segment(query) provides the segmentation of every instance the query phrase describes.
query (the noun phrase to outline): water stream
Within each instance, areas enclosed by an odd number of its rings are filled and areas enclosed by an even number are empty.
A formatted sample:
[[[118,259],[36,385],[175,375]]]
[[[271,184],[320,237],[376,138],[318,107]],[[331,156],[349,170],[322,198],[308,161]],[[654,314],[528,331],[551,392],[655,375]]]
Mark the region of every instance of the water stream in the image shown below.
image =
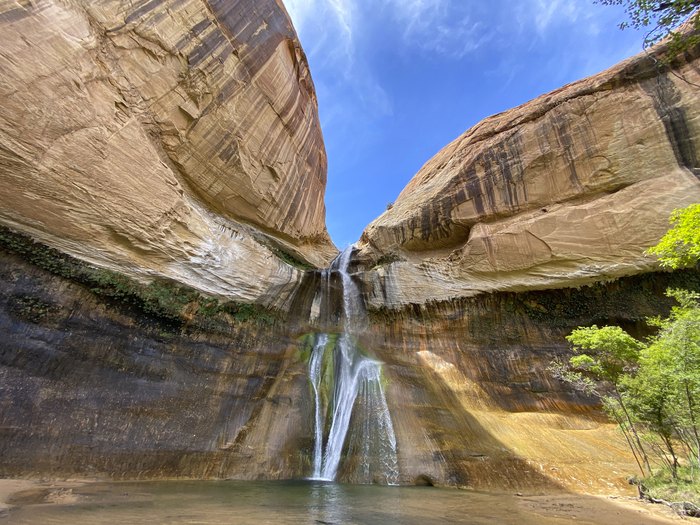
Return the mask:
[[[357,344],[357,335],[366,324],[361,295],[348,271],[352,250],[350,246],[334,260],[329,269],[322,274],[321,294],[328,294],[330,288],[327,282],[333,272],[339,274],[342,284],[342,332],[332,337],[325,333],[317,334],[309,365],[309,376],[314,395],[315,413],[315,435],[312,479],[335,480],[342,462],[344,448],[351,449],[359,468],[359,482],[370,483],[397,484],[399,479],[396,439],[382,383],[381,363],[364,355]],[[323,392],[332,390],[331,399],[324,399]],[[350,433],[353,437],[352,445],[346,443]],[[329,305],[330,300],[320,300],[320,305]],[[328,432],[324,448],[323,441],[326,427]]]

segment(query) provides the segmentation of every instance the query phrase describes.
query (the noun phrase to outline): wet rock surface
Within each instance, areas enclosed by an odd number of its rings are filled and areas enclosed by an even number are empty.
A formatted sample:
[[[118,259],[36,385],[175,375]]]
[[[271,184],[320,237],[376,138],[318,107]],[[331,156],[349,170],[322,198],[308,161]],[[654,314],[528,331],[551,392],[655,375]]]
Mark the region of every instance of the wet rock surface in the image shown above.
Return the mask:
[[[0,433],[0,475],[81,475],[137,478],[166,477],[286,477],[289,472],[301,472],[304,458],[300,451],[306,430],[305,368],[295,360],[296,345],[273,326],[250,321],[234,321],[205,331],[200,327],[176,327],[157,318],[148,318],[128,305],[98,297],[85,286],[24,263],[20,258],[3,252],[0,274],[0,331],[4,336],[0,348]]]
[[[281,318],[271,324],[233,319],[207,327],[195,323],[176,326],[96,293],[87,286],[53,274],[4,251],[0,275],[0,330],[3,334],[0,355],[1,428],[0,475],[80,475],[131,478],[192,477],[196,478],[279,479],[306,477],[311,474],[313,449],[313,400],[307,373],[309,354],[301,328]],[[641,336],[641,319],[669,306],[657,300],[665,286],[683,284],[700,288],[697,272],[649,275],[578,290],[493,295],[408,309],[370,311],[370,324],[358,342],[363,353],[382,362],[386,397],[396,434],[400,484],[429,479],[432,484],[486,488],[616,490],[634,467],[616,430],[605,421],[594,401],[569,390],[549,377],[545,369],[551,359],[569,354],[562,336],[579,323],[616,321]],[[338,479],[352,481],[357,470],[356,439],[350,432]]]

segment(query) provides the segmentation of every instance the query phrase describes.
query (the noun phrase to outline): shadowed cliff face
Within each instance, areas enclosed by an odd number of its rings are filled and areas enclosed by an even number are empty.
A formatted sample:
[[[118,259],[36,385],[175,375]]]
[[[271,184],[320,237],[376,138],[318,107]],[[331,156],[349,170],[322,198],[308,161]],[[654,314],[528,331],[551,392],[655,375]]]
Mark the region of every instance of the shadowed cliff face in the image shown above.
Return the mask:
[[[123,300],[106,301],[95,296],[87,287],[24,263],[19,257],[5,253],[0,255],[0,330],[4,337],[0,347],[0,433],[0,476],[57,474],[107,475],[113,477],[285,477],[304,470],[303,442],[306,438],[305,369],[295,357],[296,348],[283,331],[265,323],[233,321],[213,330],[195,326],[180,328],[143,315]]]
[[[320,328],[300,325],[301,315],[269,323],[224,316],[224,322],[174,324],[138,310],[130,299],[96,294],[94,288],[35,266],[7,250],[0,255],[0,378],[0,475],[90,475],[132,478],[192,477],[196,478],[283,479],[310,476],[313,450],[313,398],[307,372],[309,354],[304,334]],[[665,286],[685,285],[700,289],[697,272],[641,276],[591,288],[496,295],[397,310],[370,310],[370,325],[358,342],[366,354],[383,361],[386,394],[396,435],[400,484],[427,483],[501,489],[568,489],[609,492],[617,490],[635,469],[618,432],[602,417],[595,403],[552,380],[544,369],[552,358],[569,354],[562,336],[579,324],[614,321],[634,331],[644,317],[668,307],[658,299]],[[358,434],[350,432],[338,476],[341,481],[356,481]],[[300,311],[311,312],[312,300],[298,302]]]
[[[282,307],[301,274],[276,256],[279,250],[322,267],[336,252],[326,232],[323,198],[326,179],[326,156],[318,119],[316,98],[305,57],[284,8],[274,1],[228,1],[132,2],[114,1],[68,3],[47,0],[6,4],[0,11],[0,69],[4,78],[0,89],[0,221],[83,259],[143,278],[158,275],[179,279],[205,291]]]
[[[670,70],[658,65],[657,58],[665,52],[662,45],[653,56],[639,55],[597,75],[569,85],[506,112],[485,119],[442,150],[421,169],[402,192],[391,209],[370,224],[362,235],[360,258],[375,269],[365,273],[374,290],[382,294],[370,297],[371,304],[395,306],[474,295],[484,291],[541,289],[577,285],[597,280],[653,270],[655,261],[643,256],[644,249],[656,243],[666,230],[671,210],[700,201],[700,107],[697,96],[699,47],[678,58]]]

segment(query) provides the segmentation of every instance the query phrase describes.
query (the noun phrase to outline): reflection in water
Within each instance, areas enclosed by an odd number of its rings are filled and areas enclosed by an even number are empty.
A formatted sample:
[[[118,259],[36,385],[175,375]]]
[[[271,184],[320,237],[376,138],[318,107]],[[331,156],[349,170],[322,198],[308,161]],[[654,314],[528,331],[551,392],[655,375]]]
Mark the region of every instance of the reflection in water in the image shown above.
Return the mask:
[[[46,493],[37,495],[36,490],[17,501],[18,506],[10,511],[9,516],[0,519],[1,525],[104,525],[109,524],[154,525],[158,524],[257,525],[270,524],[319,525],[401,524],[406,525],[449,524],[488,525],[499,524],[530,525],[559,525],[571,523],[630,525],[664,523],[632,511],[616,508],[603,501],[581,496],[561,495],[542,499],[422,487],[396,487],[361,485],[344,485],[326,482],[245,482],[168,481],[148,482],[94,483],[74,490],[74,503],[45,504],[55,499]]]
[[[309,493],[309,517],[311,523],[344,523],[348,522],[348,518],[344,511],[347,505],[343,498],[342,492],[337,484],[320,484],[316,483],[311,486]]]

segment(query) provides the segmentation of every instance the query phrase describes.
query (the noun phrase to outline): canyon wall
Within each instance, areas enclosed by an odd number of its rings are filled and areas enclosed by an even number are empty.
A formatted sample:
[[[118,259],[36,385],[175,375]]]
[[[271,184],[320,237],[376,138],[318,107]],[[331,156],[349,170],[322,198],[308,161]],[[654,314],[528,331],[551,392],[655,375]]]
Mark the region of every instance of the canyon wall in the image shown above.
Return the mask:
[[[206,478],[271,479],[304,478],[311,474],[314,443],[314,403],[308,376],[311,335],[320,329],[316,324],[268,309],[247,310],[244,304],[211,305],[208,298],[177,284],[156,288],[158,303],[151,304],[136,280],[128,290],[118,273],[96,268],[19,235],[2,230],[0,237],[0,470],[2,476],[83,476],[117,478]],[[636,468],[617,429],[603,417],[595,400],[567,388],[546,371],[549,361],[569,355],[564,336],[576,325],[615,321],[638,336],[644,335],[643,320],[671,306],[661,295],[667,286],[687,286],[700,290],[700,272],[651,273],[587,287],[522,293],[504,292],[398,310],[385,308],[369,310],[369,325],[357,342],[364,353],[383,362],[383,381],[397,442],[399,482],[527,491],[570,490],[607,493],[620,491]],[[360,419],[351,424],[338,479],[348,482],[360,480],[363,425]],[[316,280],[310,279],[312,287],[297,296],[297,308],[309,314]],[[339,283],[332,278],[329,291],[334,297],[331,318],[340,314]],[[180,310],[163,309],[174,302]]]
[[[649,334],[644,317],[668,313],[670,305],[662,296],[667,285],[699,289],[697,270],[675,274],[660,273],[654,258],[643,255],[666,232],[671,211],[700,201],[700,47],[696,46],[665,66],[663,44],[647,54],[641,54],[599,74],[564,87],[511,110],[488,118],[464,133],[425,164],[390,207],[364,230],[355,259],[355,277],[363,286],[374,338],[366,343],[386,365],[388,398],[395,420],[404,476],[460,484],[511,487],[553,484],[578,490],[609,490],[637,470],[618,431],[604,419],[595,403],[557,383],[546,369],[553,359],[567,359],[571,352],[564,337],[579,325],[618,324],[639,338]]]
[[[180,321],[143,311],[128,297],[96,295],[95,288],[31,264],[11,251],[0,251],[0,476],[58,476],[75,475],[116,478],[223,478],[237,476],[277,478],[304,471],[305,412],[300,408],[306,383],[305,367],[297,358],[296,344],[262,310],[245,315],[222,313],[183,317]],[[45,252],[44,260],[52,260],[56,267],[67,261]]]
[[[99,2],[46,1],[9,3],[0,10],[0,99],[0,222],[36,237],[82,259],[146,279],[156,275],[171,277],[212,293],[283,306],[301,273],[278,257],[279,251],[314,266],[324,266],[336,252],[325,229],[326,157],[317,112],[317,102],[306,59],[284,7],[274,0],[257,1]]]
[[[567,359],[571,353],[565,338],[576,326],[609,323],[620,325],[638,337],[648,335],[643,319],[670,308],[670,301],[662,296],[666,286],[685,286],[700,290],[700,273],[688,272],[677,274],[647,274],[576,289],[570,288],[532,292],[502,292],[399,310],[385,308],[370,312],[373,328],[363,342],[369,353],[384,362],[387,396],[397,436],[401,481],[408,484],[429,480],[434,483],[492,489],[528,490],[567,489],[582,492],[612,493],[626,489],[626,479],[640,473],[618,429],[604,417],[596,400],[575,391],[553,377],[547,369],[554,359]]]
[[[313,443],[313,403],[307,372],[310,336],[319,331],[338,331],[343,306],[338,275],[330,276],[328,312],[318,308],[321,273],[307,268],[324,266],[335,252],[325,230],[323,202],[326,163],[309,69],[285,10],[277,1],[67,2],[43,0],[0,7],[0,183],[0,475],[277,479],[309,476]],[[700,112],[697,94],[699,48],[678,57],[671,71],[644,55],[478,124],[428,162],[391,208],[365,230],[351,269],[366,300],[369,322],[358,343],[365,353],[383,362],[384,386],[395,430],[401,483],[430,483],[479,488],[615,490],[636,470],[620,436],[591,399],[554,380],[545,369],[551,360],[570,355],[564,336],[577,325],[616,323],[643,337],[645,317],[667,312],[666,286],[700,287],[698,271],[663,273],[642,252],[664,233],[670,210],[699,200]],[[342,481],[357,481],[359,426],[352,426],[339,475]]]
[[[698,47],[675,59],[672,70],[658,62],[664,53],[663,45],[650,55],[640,54],[604,72],[554,91],[516,108],[483,120],[447,146],[424,165],[388,210],[368,226],[361,237],[359,256],[371,270],[363,277],[369,283],[371,304],[395,306],[508,290],[515,291],[573,286],[654,270],[655,260],[642,254],[646,248],[655,244],[667,229],[671,210],[700,201],[700,123]]]

